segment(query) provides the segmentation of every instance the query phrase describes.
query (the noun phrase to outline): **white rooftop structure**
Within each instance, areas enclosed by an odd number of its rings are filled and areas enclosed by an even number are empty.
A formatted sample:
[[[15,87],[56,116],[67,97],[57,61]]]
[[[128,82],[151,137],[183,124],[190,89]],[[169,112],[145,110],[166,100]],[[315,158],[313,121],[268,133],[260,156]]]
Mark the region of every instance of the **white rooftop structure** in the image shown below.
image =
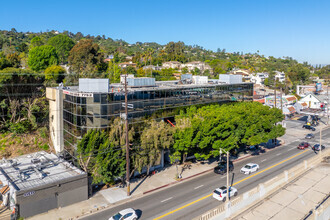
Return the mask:
[[[17,191],[26,190],[37,187],[73,177],[79,175],[86,174],[66,161],[60,158],[53,154],[49,154],[43,151],[40,152],[25,155],[11,159],[4,159],[0,160],[0,179],[3,185],[8,185],[12,190]]]

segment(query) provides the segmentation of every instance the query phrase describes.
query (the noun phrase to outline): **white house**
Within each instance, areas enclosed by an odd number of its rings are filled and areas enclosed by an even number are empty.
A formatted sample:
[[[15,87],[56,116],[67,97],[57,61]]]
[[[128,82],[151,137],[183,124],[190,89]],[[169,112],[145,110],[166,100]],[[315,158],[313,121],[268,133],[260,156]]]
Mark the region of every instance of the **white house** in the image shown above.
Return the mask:
[[[300,111],[305,109],[308,108],[308,107],[307,103],[303,102],[303,103],[296,102],[293,106],[295,107],[297,113],[300,113]]]
[[[284,82],[285,80],[285,73],[283,72],[275,71],[276,76],[275,74],[275,79],[279,81],[280,82]]]
[[[307,104],[309,108],[320,109],[322,105],[323,105],[327,104],[327,100],[321,96],[316,95],[312,93],[311,92],[297,102],[301,103],[307,103]]]
[[[161,70],[161,66],[160,68],[157,64],[157,66],[151,65],[147,65],[149,66],[145,66],[144,65],[143,70],[151,70],[149,69],[154,70]]]
[[[212,68],[207,64],[201,61],[191,61],[193,62],[189,62],[185,64],[183,64],[181,65],[181,69],[185,67],[187,67],[188,71],[190,72],[196,68],[200,70],[202,72],[204,72],[206,70],[212,71]]]
[[[269,74],[265,72],[266,73],[257,73],[252,75],[251,73],[251,82],[253,82],[253,83],[261,85],[264,84],[265,79],[269,77]]]
[[[167,62],[164,62],[162,65],[163,68],[171,68],[175,69],[176,68],[180,69],[182,64],[183,63],[181,63],[177,61],[171,61]]]

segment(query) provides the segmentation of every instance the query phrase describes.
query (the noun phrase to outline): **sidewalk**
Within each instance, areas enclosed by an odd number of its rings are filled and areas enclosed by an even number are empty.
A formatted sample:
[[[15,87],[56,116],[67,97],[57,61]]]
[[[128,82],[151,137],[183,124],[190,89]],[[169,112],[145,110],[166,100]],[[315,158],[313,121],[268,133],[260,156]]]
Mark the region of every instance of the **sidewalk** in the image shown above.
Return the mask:
[[[132,195],[127,198],[126,192],[126,188],[115,187],[99,191],[89,199],[66,207],[51,210],[47,212],[28,218],[32,220],[57,219],[67,220],[68,219],[76,219],[90,213],[93,213],[106,208],[127,202],[130,199],[136,199],[146,194],[153,192],[153,191],[173,185],[202,174],[212,171],[218,161],[211,163],[192,163],[183,170],[182,174],[182,179],[178,180],[175,180],[176,170],[176,166],[170,166],[165,168],[161,171],[144,179],[131,179],[131,189]],[[242,160],[251,156],[249,153],[233,161]],[[179,165],[179,172],[181,171],[184,165]]]
[[[186,166],[182,173],[182,179],[179,181],[175,180],[176,172],[176,166],[171,166],[163,168],[163,170],[155,174],[143,179],[131,179],[131,196],[127,198],[126,192],[126,188],[121,188],[115,187],[99,191],[89,199],[66,207],[51,210],[45,213],[34,216],[28,219],[38,220],[49,219],[60,219],[64,220],[69,219],[76,219],[87,214],[96,212],[102,209],[109,208],[126,202],[130,199],[136,199],[146,194],[153,192],[153,191],[173,185],[202,174],[212,171],[217,162],[216,161],[212,163],[192,163],[188,166]],[[287,134],[280,138],[282,147],[299,138],[305,136],[305,132],[296,132],[296,130],[289,130]],[[252,156],[251,154],[246,154],[233,161],[242,160]],[[182,171],[184,165],[180,165],[178,168],[179,172]],[[267,151],[278,148],[264,149]]]
[[[293,182],[292,182],[281,190],[266,198],[248,210],[238,215],[232,219],[239,220],[265,220],[270,219],[274,220],[293,219],[303,219],[306,215],[329,195],[330,187],[330,164],[319,164],[319,165],[310,170]]]

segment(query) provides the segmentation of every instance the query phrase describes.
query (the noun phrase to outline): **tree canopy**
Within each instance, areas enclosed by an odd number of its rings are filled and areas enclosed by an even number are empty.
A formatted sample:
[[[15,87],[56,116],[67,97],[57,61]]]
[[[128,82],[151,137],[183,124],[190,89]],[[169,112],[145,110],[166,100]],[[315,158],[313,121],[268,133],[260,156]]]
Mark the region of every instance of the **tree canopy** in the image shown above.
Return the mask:
[[[178,129],[174,136],[175,140],[173,148],[184,156],[191,152],[198,158],[202,158],[207,159],[212,156],[218,156],[220,148],[226,151],[245,145],[252,145],[259,144],[283,135],[286,130],[280,125],[275,124],[283,120],[283,116],[279,109],[272,109],[259,103],[234,103],[236,104],[216,105],[205,106],[201,108],[191,107],[185,112],[181,112],[180,116],[178,116]]]
[[[44,70],[48,67],[54,65],[58,65],[59,61],[58,56],[54,47],[49,45],[44,45],[40,46],[37,46],[31,49],[29,53],[29,55],[28,64],[31,69],[38,72]]]
[[[82,39],[84,40],[79,41],[79,43],[74,46],[70,52],[69,55],[68,62],[69,60],[70,69],[72,72],[81,74],[81,77],[85,77],[89,74],[98,72],[98,66],[104,63],[102,54],[99,52],[99,48],[98,44],[94,43],[93,44],[93,40],[88,40]]]
[[[75,44],[73,40],[69,37],[66,35],[60,34],[53,37],[48,40],[48,45],[50,45],[54,47],[58,55],[60,63],[64,64],[65,62],[66,64],[69,54],[70,50],[72,49]]]

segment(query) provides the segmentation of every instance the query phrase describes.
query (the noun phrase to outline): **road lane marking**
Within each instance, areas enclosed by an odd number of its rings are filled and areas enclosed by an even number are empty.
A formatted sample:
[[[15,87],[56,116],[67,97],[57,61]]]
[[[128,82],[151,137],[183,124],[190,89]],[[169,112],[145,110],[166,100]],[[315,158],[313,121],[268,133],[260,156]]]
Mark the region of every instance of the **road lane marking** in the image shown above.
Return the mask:
[[[165,202],[173,198],[174,197],[169,197],[171,198],[168,198],[164,200],[161,201],[161,203]]]
[[[282,161],[276,164],[261,171],[243,179],[233,184],[232,186],[234,186],[238,184],[264,172],[290,160],[308,151],[309,150],[305,150],[301,152]],[[213,195],[213,193],[211,193],[194,201],[187,204],[174,210],[167,213],[163,215],[153,219],[154,220],[158,220],[167,216],[183,209],[192,205],[209,197]]]
[[[265,159],[260,162],[263,162],[267,160],[268,159]]]
[[[197,189],[204,186],[205,185],[201,185],[196,187],[193,189]]]
[[[279,154],[275,154],[278,156],[282,153],[277,153]]]
[[[225,178],[227,176],[222,176],[221,179]]]
[[[286,151],[290,151],[297,148],[292,148]]]

